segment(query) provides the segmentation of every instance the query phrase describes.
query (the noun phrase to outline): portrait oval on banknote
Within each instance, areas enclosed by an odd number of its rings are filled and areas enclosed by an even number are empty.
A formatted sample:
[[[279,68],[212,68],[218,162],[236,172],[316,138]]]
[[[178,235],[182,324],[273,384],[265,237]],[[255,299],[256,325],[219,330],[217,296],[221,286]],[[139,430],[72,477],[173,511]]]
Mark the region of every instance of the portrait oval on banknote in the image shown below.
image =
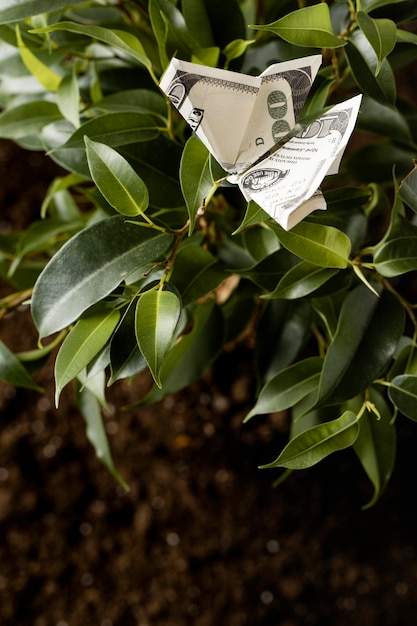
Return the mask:
[[[258,169],[248,173],[242,180],[243,188],[249,191],[256,192],[260,192],[269,187],[275,184],[282,179],[288,174],[288,170],[285,171],[277,169],[271,169]]]

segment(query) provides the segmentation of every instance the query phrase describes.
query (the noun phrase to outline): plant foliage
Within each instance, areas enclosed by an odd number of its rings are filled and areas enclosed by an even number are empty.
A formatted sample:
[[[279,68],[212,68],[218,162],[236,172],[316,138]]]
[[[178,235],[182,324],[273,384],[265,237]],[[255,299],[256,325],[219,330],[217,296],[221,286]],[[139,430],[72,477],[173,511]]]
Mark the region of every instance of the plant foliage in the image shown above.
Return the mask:
[[[0,135],[27,149],[47,152],[65,172],[50,185],[37,221],[24,231],[0,236],[0,273],[14,291],[0,302],[2,315],[30,296],[33,319],[45,345],[26,353],[14,354],[0,343],[0,377],[9,384],[37,388],[30,374],[59,345],[55,368],[57,403],[63,387],[75,380],[78,403],[97,454],[118,479],[101,420],[106,386],[149,369],[155,385],[137,404],[155,402],[195,381],[216,359],[225,345],[248,340],[253,350],[258,397],[246,420],[276,411],[288,412],[289,442],[269,466],[289,470],[310,467],[333,452],[351,447],[375,489],[369,505],[377,500],[389,480],[395,463],[396,420],[417,420],[417,371],[414,272],[417,268],[417,171],[413,161],[417,152],[417,102],[414,89],[417,54],[417,37],[412,28],[417,12],[415,0],[254,1],[248,0],[87,0],[71,3],[53,0],[4,0],[0,7]],[[306,115],[358,93],[364,94],[356,131],[339,173],[322,184],[329,210],[314,213],[287,233],[252,202],[246,206],[236,189],[221,181],[225,173],[184,123],[157,85],[173,54],[185,60],[258,75],[271,63],[312,54],[321,50],[324,61],[305,107]]]

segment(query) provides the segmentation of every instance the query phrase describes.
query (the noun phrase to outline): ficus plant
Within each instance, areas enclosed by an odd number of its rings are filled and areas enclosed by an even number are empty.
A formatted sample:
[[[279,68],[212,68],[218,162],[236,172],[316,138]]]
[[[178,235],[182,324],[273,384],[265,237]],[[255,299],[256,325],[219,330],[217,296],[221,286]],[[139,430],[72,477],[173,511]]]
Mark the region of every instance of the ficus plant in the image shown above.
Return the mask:
[[[30,300],[32,318],[39,332],[39,345],[29,352],[15,354],[0,342],[0,377],[10,385],[38,388],[30,373],[58,348],[55,364],[56,405],[65,386],[75,382],[77,402],[98,455],[117,478],[102,422],[106,387],[149,370],[155,383],[145,397],[137,398],[137,406],[156,402],[196,381],[224,350],[242,342],[252,347],[257,396],[246,420],[283,410],[289,415],[288,443],[265,468],[283,468],[279,476],[316,464],[331,453],[351,447],[374,487],[370,505],[376,502],[388,482],[395,463],[397,420],[417,420],[417,323],[413,290],[414,272],[417,268],[417,172],[413,162],[417,152],[416,35],[413,31],[417,14],[416,0],[262,0],[87,0],[70,4],[65,0],[3,0],[0,7],[0,135],[29,150],[43,151],[63,169],[47,190],[38,218],[24,231],[0,235],[0,274],[14,289],[1,303],[2,312],[12,312],[17,303]],[[247,203],[159,88],[160,78],[172,57],[249,74],[258,74],[272,63],[322,52],[323,62],[303,110],[307,115],[362,92],[363,98],[355,132],[338,175],[325,178],[322,188],[328,209],[315,212],[287,232],[253,202]]]

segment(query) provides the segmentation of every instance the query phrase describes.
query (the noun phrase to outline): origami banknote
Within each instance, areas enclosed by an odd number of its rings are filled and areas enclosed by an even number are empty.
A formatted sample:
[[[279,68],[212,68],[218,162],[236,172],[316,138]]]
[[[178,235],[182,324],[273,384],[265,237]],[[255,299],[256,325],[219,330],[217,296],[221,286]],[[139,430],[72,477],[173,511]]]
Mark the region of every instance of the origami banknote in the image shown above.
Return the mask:
[[[297,124],[297,120],[321,63],[321,54],[270,65],[261,75],[255,76],[200,65],[173,58],[163,76],[160,87],[214,157],[230,175],[229,180],[237,184],[247,200],[253,200],[287,230],[291,228],[314,210],[326,208],[326,203],[319,187],[325,175],[337,173],[342,156],[355,124],[362,96],[357,96],[334,106],[308,125]]]

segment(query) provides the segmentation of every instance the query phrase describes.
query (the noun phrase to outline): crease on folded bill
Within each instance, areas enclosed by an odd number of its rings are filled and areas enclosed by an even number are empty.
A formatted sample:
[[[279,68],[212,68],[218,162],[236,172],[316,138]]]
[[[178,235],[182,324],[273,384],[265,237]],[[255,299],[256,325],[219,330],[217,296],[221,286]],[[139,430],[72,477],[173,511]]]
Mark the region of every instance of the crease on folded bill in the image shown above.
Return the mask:
[[[326,202],[319,188],[325,175],[337,173],[343,153],[355,124],[362,96],[357,96],[334,106],[307,126],[296,127],[296,123],[321,63],[321,55],[314,55],[271,65],[259,77],[199,65],[173,58],[163,76],[159,85],[199,138],[225,170],[231,174],[228,180],[237,184],[247,200],[253,200],[288,231],[313,211],[326,208]]]

